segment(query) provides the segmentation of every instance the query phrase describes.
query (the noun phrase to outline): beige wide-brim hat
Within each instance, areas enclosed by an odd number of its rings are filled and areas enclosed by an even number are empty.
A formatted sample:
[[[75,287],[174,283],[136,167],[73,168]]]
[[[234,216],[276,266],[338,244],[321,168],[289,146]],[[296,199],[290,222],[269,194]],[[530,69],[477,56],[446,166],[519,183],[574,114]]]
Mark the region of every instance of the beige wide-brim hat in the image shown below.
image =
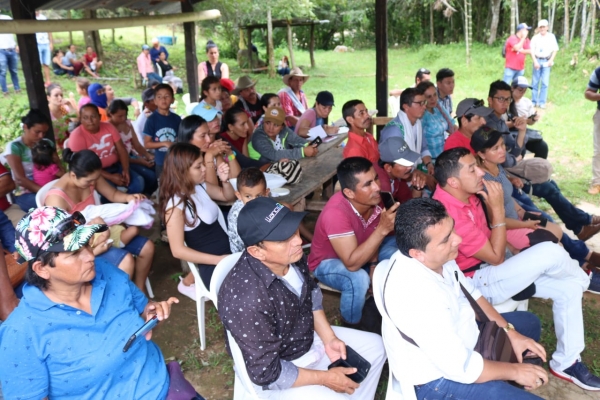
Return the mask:
[[[289,86],[289,79],[294,76],[303,77],[305,83],[310,77],[310,76],[303,73],[301,69],[297,67],[292,68],[292,69],[289,74],[284,75],[283,79],[283,83],[287,86]]]
[[[236,85],[235,89],[232,92],[233,95],[239,95],[240,91],[255,86],[258,80],[252,80],[248,75],[244,75],[237,79],[235,83]]]

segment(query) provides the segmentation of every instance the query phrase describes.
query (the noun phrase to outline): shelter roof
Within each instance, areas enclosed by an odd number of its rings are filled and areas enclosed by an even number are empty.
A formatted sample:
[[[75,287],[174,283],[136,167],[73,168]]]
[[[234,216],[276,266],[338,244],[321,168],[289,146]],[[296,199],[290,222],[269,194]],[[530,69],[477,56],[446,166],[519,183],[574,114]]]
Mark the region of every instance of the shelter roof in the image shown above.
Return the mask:
[[[47,1],[38,1],[38,3],[44,3],[41,9],[48,10],[72,10],[95,9],[115,9],[121,7],[129,8],[133,10],[146,12],[175,13],[181,12],[181,0],[51,0]],[[0,0],[0,9],[11,9],[10,0]],[[28,2],[30,0],[20,0]],[[192,1],[195,3],[199,1]]]

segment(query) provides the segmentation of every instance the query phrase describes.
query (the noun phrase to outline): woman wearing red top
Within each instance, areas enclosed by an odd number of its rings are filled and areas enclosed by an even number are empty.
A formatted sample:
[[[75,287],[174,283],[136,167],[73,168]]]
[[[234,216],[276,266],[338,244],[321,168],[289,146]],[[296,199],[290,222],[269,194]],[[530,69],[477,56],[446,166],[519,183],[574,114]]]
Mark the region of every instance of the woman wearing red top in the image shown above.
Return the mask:
[[[84,54],[85,64],[90,68],[92,72],[97,73],[101,67],[103,63],[103,62],[98,60],[97,54],[96,54],[91,46],[86,47],[86,53]]]

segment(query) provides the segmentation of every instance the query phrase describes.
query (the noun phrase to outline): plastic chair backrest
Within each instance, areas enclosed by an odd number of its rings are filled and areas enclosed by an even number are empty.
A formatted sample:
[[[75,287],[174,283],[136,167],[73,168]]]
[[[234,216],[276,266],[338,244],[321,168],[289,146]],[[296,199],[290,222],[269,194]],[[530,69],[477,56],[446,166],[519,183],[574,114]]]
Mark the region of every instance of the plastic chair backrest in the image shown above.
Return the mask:
[[[54,181],[49,182],[39,189],[39,190],[36,194],[35,198],[37,207],[43,207],[44,205],[45,198],[48,192],[58,181],[58,179],[52,180]]]
[[[395,400],[416,400],[416,396],[414,390],[414,386],[408,382],[404,382],[392,372],[397,360],[401,359],[402,354],[390,354],[392,349],[388,347],[388,341],[392,340],[396,342],[405,340],[400,335],[392,321],[385,311],[383,295],[385,281],[392,264],[387,260],[382,260],[375,269],[373,277],[373,295],[376,305],[382,316],[383,321],[382,332],[383,340],[388,356],[390,375],[386,399]],[[388,335],[390,330],[395,334]],[[398,346],[394,346],[394,350],[397,351]],[[406,342],[405,345],[412,345]],[[393,330],[388,328],[393,326]]]
[[[245,392],[241,397],[238,393],[234,393],[234,399],[259,399],[253,384],[248,375],[243,355],[237,343],[231,334],[230,331],[226,330],[229,346],[234,363],[234,367],[236,375],[236,379],[240,379],[242,386],[245,390]]]
[[[235,265],[241,256],[242,252],[238,252],[230,255],[221,260],[217,265],[213,273],[210,284],[210,296],[214,306],[218,309],[217,299],[219,290],[224,280],[228,274]]]

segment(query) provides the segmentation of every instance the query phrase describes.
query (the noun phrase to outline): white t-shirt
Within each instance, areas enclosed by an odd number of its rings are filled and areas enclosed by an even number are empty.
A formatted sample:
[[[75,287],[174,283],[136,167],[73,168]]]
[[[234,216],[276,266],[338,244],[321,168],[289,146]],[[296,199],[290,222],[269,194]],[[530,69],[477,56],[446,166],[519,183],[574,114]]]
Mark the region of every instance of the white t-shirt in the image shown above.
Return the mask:
[[[195,221],[193,226],[184,225],[184,231],[189,231],[193,230],[200,225],[200,220],[207,224],[212,224],[218,219],[219,213],[219,209],[216,203],[211,199],[206,191],[206,184],[196,185],[196,192],[191,197],[191,199],[194,203],[197,215],[200,218],[195,218],[190,207],[185,207],[185,213],[186,221]],[[175,203],[180,210],[184,210],[184,204],[180,203],[181,199],[179,196],[175,195],[173,199],[170,199],[167,203],[166,210],[173,208]]]
[[[290,265],[287,274],[282,277],[294,290],[295,294],[300,297],[302,290],[303,280],[298,274],[297,270],[294,266]]]
[[[556,38],[554,34],[548,32],[544,35],[538,34],[534,35],[531,41],[530,46],[533,53],[536,58],[549,58],[552,53],[559,50],[558,44]]]
[[[14,39],[14,35],[12,34],[0,34],[0,49],[13,49],[16,47],[16,43]],[[0,14],[0,20],[12,20],[12,18],[6,15],[4,15]]]
[[[518,116],[527,118],[534,114],[536,111],[531,100],[527,97],[523,96],[519,101],[515,103],[516,108]]]
[[[49,36],[47,32],[37,32],[36,35],[37,43],[40,44],[48,44],[50,43]],[[35,18],[38,20],[47,20],[47,19],[44,15],[40,14]]]
[[[135,121],[132,124],[139,141],[141,145],[145,147],[143,130],[148,117],[151,114],[146,114],[146,110],[142,110],[142,111]]]

